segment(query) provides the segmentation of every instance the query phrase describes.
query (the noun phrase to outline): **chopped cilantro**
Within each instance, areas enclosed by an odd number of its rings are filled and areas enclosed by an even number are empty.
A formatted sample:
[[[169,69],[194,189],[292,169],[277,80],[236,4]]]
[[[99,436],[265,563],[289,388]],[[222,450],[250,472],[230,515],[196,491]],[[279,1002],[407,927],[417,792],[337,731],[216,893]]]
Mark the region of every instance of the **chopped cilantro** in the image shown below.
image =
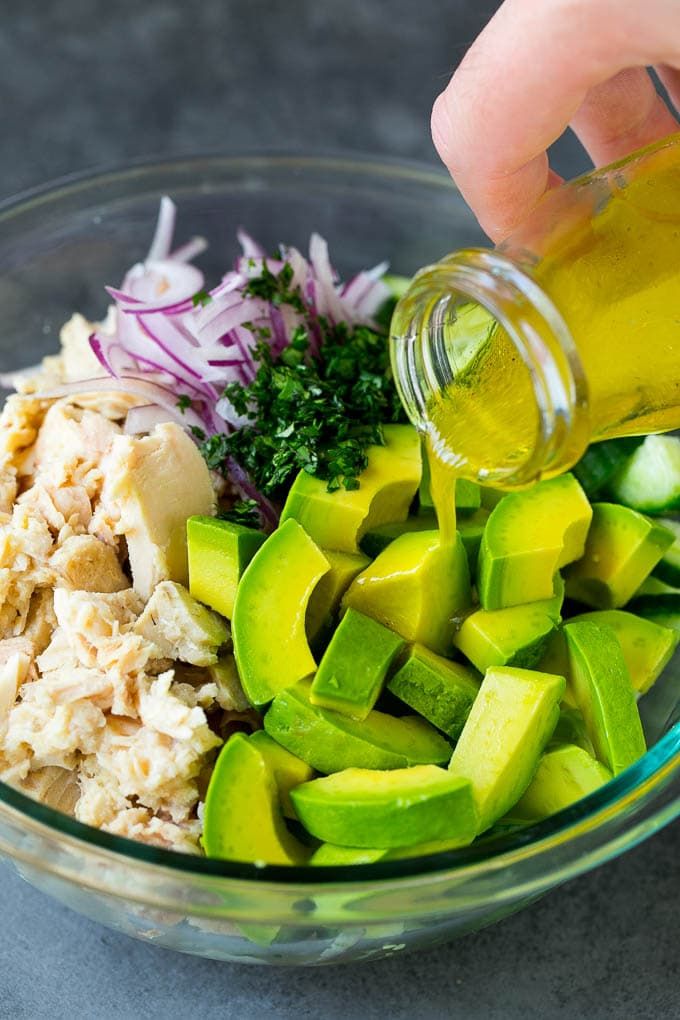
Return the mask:
[[[212,298],[208,291],[204,289],[202,289],[192,296],[192,303],[193,307],[205,306],[211,302]]]
[[[325,480],[329,491],[358,488],[360,475],[367,465],[366,448],[383,442],[381,424],[406,420],[391,377],[386,337],[362,325],[353,329],[346,324],[330,327],[326,321],[314,324],[323,328],[318,358],[310,357],[308,329],[299,326],[293,333],[289,345],[276,361],[267,343],[259,343],[252,353],[259,367],[251,384],[230,383],[223,392],[238,414],[253,422],[230,435],[211,436],[202,443],[202,451],[210,469],[226,471],[225,461],[232,456],[249,475],[262,494],[281,499],[299,469]],[[286,295],[290,277],[282,272],[249,282],[263,288],[259,296]]]
[[[275,307],[285,304],[290,306],[299,312],[304,313],[308,312],[298,288],[291,289],[293,270],[289,263],[285,263],[278,274],[274,274],[265,263],[262,267],[261,274],[248,280],[243,289],[243,294],[271,302]]]
[[[259,505],[255,499],[246,499],[235,502],[229,509],[225,510],[219,511],[217,515],[218,519],[250,527],[260,527],[261,520]]]
[[[177,400],[177,407],[184,412],[187,409],[191,407],[191,398],[185,394],[181,394]]]

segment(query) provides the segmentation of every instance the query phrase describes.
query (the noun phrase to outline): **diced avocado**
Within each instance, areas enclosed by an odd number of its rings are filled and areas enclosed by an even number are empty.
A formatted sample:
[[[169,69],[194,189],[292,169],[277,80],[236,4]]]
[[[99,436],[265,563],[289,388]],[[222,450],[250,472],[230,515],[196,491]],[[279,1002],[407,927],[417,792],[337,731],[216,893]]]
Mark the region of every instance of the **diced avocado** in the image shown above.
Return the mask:
[[[358,552],[360,539],[368,531],[382,524],[406,518],[421,477],[421,463],[420,440],[415,430],[409,425],[387,425],[382,428],[386,445],[368,447],[368,465],[359,478],[359,488],[352,490],[342,488],[328,493],[326,482],[303,471],[299,473],[288,494],[281,517],[281,524],[292,518],[299,522],[320,547],[348,552]]]
[[[304,681],[278,694],[264,717],[264,729],[279,743],[322,773],[328,774],[352,767],[375,769],[395,769],[417,764],[446,764],[451,754],[450,744],[425,720],[415,717],[396,718],[375,710],[360,722],[340,713],[312,705],[310,699],[311,682]]]
[[[477,817],[470,782],[445,770],[432,765],[422,765],[409,768],[386,771],[352,768],[299,786],[291,794],[299,819],[311,834],[326,842],[353,847],[401,847],[432,840],[460,838],[472,842],[477,828]]]
[[[364,720],[374,706],[381,691],[388,670],[396,656],[403,648],[405,642],[391,630],[366,615],[349,608],[340,622],[319,665],[311,686],[310,701],[315,705],[335,710],[359,720]]]
[[[533,603],[496,610],[477,610],[465,618],[454,636],[454,644],[482,674],[491,666],[507,665],[528,668],[534,667],[541,658],[549,637],[560,621],[560,614],[564,591],[564,585],[558,573],[555,579],[556,594],[552,598]]]
[[[643,441],[642,437],[624,437],[599,442],[589,446],[579,461],[573,468],[573,473],[590,499],[597,499],[606,489],[614,477],[627,462],[634,451]]]
[[[312,648],[326,637],[331,628],[339,610],[342,597],[352,581],[369,564],[369,558],[361,553],[347,553],[330,550],[322,550],[330,566],[329,571],[322,576],[312,593],[308,603],[306,618],[306,630],[308,639]]]
[[[364,535],[360,543],[362,551],[372,558],[376,557],[394,540],[405,533],[437,530],[437,521],[434,513],[429,512],[414,516],[409,516],[404,521],[388,523],[378,526]]]
[[[468,517],[462,517],[457,520],[457,529],[461,537],[468,559],[470,574],[474,577],[477,571],[479,549],[489,515],[489,511],[483,507]]]
[[[567,474],[535,485],[529,489],[507,495],[490,514],[481,543],[477,574],[477,587],[483,609],[498,609],[542,600],[552,597],[554,577],[560,567],[582,556],[592,512],[585,495],[573,476]]]
[[[211,666],[217,663],[219,648],[229,639],[230,633],[227,624],[218,616],[195,599],[181,584],[171,581],[162,581],[155,588],[143,612],[135,624],[134,631],[156,645],[162,657],[185,662],[199,666]]]
[[[344,597],[343,604],[371,616],[409,641],[422,643],[432,650],[444,654],[451,649],[455,620],[470,604],[470,588],[467,558],[459,535],[452,545],[440,545],[439,532],[417,532],[403,535],[396,539],[355,579]]]
[[[614,500],[637,510],[653,514],[663,514],[680,509],[680,438],[668,435],[648,435],[632,454],[610,484],[609,491]]]
[[[202,843],[207,857],[273,864],[303,864],[309,855],[307,849],[293,837],[287,829],[280,810],[278,793],[273,773],[260,750],[244,734],[236,733],[230,737],[218,757],[208,788],[205,803]]]
[[[272,771],[277,787],[282,813],[291,819],[296,817],[290,796],[290,791],[297,786],[312,779],[315,771],[306,763],[276,742],[263,730],[256,730],[249,738],[250,742],[255,745]]]
[[[231,620],[238,583],[245,569],[255,553],[266,539],[263,533],[241,525],[207,516],[193,516],[187,522],[188,559],[189,567],[189,588],[192,596]]]
[[[616,504],[596,503],[593,507],[593,516],[583,556],[565,572],[566,589],[568,597],[600,609],[614,609],[625,605],[674,541],[672,533],[635,511]]]
[[[637,614],[660,625],[680,632],[680,593],[670,593],[653,596],[636,597],[628,608]]]
[[[322,843],[309,860],[309,864],[313,866],[338,866],[373,863],[385,857],[389,851],[385,848],[368,848],[339,846],[331,843]]]
[[[511,812],[513,819],[535,821],[545,818],[562,810],[603,785],[612,778],[610,771],[583,748],[572,744],[564,744],[548,751],[541,757],[537,770],[529,786]]]
[[[539,757],[552,735],[559,717],[559,704],[565,688],[564,677],[509,667],[501,667],[488,670],[451,758],[449,769],[453,774],[467,779],[471,782],[480,818],[479,832],[483,832],[514,805],[529,785],[537,766]]]
[[[422,645],[417,644],[412,647],[406,660],[388,682],[387,689],[393,694],[443,732],[453,740],[457,739],[469,714],[473,702],[479,690],[480,678],[469,668],[435,654]]]
[[[549,745],[549,749],[561,744],[574,744],[583,749],[592,755],[593,749],[583,717],[577,708],[564,704],[564,698],[560,711],[560,715]],[[565,656],[566,654],[566,641],[565,643]]]
[[[636,591],[633,599],[626,607],[632,611],[633,604],[638,598],[646,596],[659,596],[664,595],[680,596],[680,588],[669,584],[653,574],[644,580],[640,586]]]
[[[570,678],[575,699],[584,719],[592,745],[599,760],[615,775],[636,761],[645,753],[646,747],[632,683],[619,642],[614,632],[607,627],[599,627],[590,621],[570,623],[564,626],[570,665]]]
[[[633,613],[620,610],[605,610],[581,614],[572,618],[569,623],[589,621],[599,626],[607,626],[613,630],[619,642],[634,689],[640,694],[644,694],[654,683],[670,660],[680,639],[677,633],[671,629],[640,617]]]
[[[659,518],[658,523],[673,533],[674,537],[674,542],[665,553],[654,569],[654,575],[667,584],[673,586],[680,586],[680,521],[667,518]]]
[[[271,534],[255,555],[245,572],[237,591],[232,624],[235,657],[244,690],[253,705],[265,705],[279,692],[314,672],[316,665],[308,644],[305,627],[307,604],[316,584],[329,568],[327,559],[300,525],[295,520],[288,520]]]

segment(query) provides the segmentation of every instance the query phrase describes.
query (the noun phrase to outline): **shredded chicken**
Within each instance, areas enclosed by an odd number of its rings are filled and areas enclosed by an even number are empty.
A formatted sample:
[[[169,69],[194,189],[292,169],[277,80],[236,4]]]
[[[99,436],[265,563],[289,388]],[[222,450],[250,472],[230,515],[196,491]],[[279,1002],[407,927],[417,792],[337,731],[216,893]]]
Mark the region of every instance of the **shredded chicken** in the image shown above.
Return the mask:
[[[226,726],[249,710],[228,652],[230,635],[227,623],[194,600],[183,586],[187,579],[185,521],[192,513],[213,513],[216,487],[194,444],[178,425],[160,425],[149,435],[135,438],[122,434],[124,415],[138,401],[124,394],[102,393],[50,396],[62,383],[102,374],[87,341],[95,326],[77,314],[62,328],[62,354],[45,360],[40,370],[22,378],[0,415],[0,779],[49,805],[116,834],[187,853],[200,853],[200,799]]]

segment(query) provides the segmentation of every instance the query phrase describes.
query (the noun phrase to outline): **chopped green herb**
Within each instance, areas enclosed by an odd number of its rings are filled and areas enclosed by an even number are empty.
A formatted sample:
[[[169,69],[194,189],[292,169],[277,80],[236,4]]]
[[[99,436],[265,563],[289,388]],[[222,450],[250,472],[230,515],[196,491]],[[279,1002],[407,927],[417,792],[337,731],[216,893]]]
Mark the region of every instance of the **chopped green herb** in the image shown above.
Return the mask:
[[[202,452],[211,470],[225,470],[224,462],[231,455],[248,473],[259,491],[276,499],[282,497],[299,469],[328,481],[328,491],[357,488],[367,463],[366,448],[383,442],[381,424],[406,420],[390,372],[386,337],[362,325],[353,329],[346,324],[331,327],[324,321],[318,358],[309,356],[309,330],[300,326],[293,332],[290,344],[275,361],[267,343],[255,346],[254,357],[259,367],[255,379],[247,386],[232,382],[223,392],[237,413],[253,422],[230,435],[211,436],[202,443]],[[278,286],[287,286],[286,279],[269,274]]]
[[[268,301],[277,306],[285,304],[302,313],[308,311],[298,287],[291,290],[290,286],[293,275],[293,268],[286,262],[278,274],[274,274],[267,265],[263,264],[260,275],[249,280],[243,288],[243,293],[247,295]]]
[[[208,291],[204,289],[202,289],[192,296],[192,303],[194,307],[205,306],[211,302],[212,298]]]
[[[181,394],[178,398],[177,402],[177,406],[180,410],[184,411],[191,407],[191,398],[185,394]]]
[[[215,515],[219,519],[246,526],[255,527],[259,527],[261,522],[259,506],[255,499],[247,499],[235,502],[229,509],[220,511]]]

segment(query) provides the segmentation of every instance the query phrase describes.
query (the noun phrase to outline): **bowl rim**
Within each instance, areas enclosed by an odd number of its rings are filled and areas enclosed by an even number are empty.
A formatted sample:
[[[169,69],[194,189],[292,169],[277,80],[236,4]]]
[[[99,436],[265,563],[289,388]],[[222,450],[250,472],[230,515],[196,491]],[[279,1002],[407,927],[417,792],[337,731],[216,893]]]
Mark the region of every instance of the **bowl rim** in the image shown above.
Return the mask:
[[[283,887],[340,884],[346,887],[384,880],[407,880],[455,876],[466,877],[491,868],[495,870],[529,858],[545,858],[551,851],[605,825],[624,806],[634,809],[657,801],[680,770],[680,720],[633,765],[599,789],[560,812],[540,822],[480,841],[470,847],[417,857],[329,867],[266,865],[204,858],[141,843],[92,827],[36,801],[0,780],[0,810],[23,817],[44,834],[131,865],[150,866],[155,874],[162,868],[175,875],[243,880]],[[394,179],[447,189],[460,200],[460,193],[445,170],[413,160],[350,151],[301,151],[257,149],[240,153],[211,152],[195,155],[137,159],[68,174],[0,200],[0,223],[40,206],[129,179],[185,170],[201,165],[216,172],[220,166],[235,169],[295,169],[317,173],[324,170]],[[676,795],[643,820],[636,819],[624,841],[619,833],[604,837],[594,850],[558,869],[560,881],[569,878],[636,843],[680,815],[680,795]],[[105,205],[107,196],[99,191],[98,200]]]

